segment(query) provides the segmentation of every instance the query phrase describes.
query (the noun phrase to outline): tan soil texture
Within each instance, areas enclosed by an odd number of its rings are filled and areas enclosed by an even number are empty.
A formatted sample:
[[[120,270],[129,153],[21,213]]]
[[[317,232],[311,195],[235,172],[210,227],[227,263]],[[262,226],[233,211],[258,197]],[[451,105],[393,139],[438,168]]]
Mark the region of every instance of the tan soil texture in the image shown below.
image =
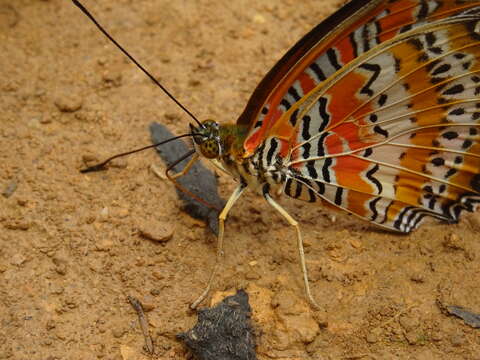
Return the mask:
[[[189,353],[174,335],[193,326],[197,316],[187,306],[202,292],[215,259],[215,238],[203,224],[182,211],[172,184],[153,175],[149,165],[162,163],[153,150],[118,161],[108,172],[79,174],[83,164],[149,143],[148,125],[155,120],[169,126],[177,135],[186,131],[190,119],[104,38],[79,10],[66,0],[0,0],[0,190],[6,194],[0,197],[0,359],[148,359],[136,315],[127,300],[127,294],[139,298],[146,306],[157,359],[188,359]],[[479,214],[465,216],[459,225],[427,224],[409,236],[387,233],[357,219],[322,207],[286,199],[280,203],[302,224],[313,293],[323,310],[315,313],[306,305],[299,268],[294,231],[257,195],[249,191],[235,206],[227,224],[225,262],[213,288],[215,298],[242,286],[249,291],[260,359],[480,359],[480,332],[441,312],[441,304],[461,305],[480,313]],[[260,78],[301,36],[339,6],[339,1],[302,0],[236,1],[188,0],[87,0],[86,5],[125,47],[161,80],[196,116],[234,122]],[[236,184],[222,173],[219,178],[222,196],[226,198]],[[159,241],[146,240],[140,233],[148,233]]]

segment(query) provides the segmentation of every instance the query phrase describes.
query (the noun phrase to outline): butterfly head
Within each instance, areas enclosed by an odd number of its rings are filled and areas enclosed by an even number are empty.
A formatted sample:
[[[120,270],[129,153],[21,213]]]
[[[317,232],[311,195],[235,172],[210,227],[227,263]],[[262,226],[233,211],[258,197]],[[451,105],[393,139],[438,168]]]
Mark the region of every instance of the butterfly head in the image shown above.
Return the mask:
[[[190,123],[190,128],[192,133],[197,135],[193,137],[194,141],[195,148],[199,154],[209,159],[212,159],[220,157],[222,153],[222,143],[220,133],[220,125],[216,121],[212,120],[206,120],[202,122],[202,126],[196,127]]]

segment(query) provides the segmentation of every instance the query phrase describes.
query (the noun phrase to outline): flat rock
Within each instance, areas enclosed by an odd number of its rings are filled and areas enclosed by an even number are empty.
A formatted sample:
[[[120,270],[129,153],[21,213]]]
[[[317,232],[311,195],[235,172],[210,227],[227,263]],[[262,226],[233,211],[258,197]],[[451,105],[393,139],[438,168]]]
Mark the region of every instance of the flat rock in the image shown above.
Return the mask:
[[[243,290],[239,290],[234,296],[230,296],[225,299],[215,307],[203,309],[198,312],[198,323],[190,330],[184,333],[179,334],[176,336],[186,344],[199,360],[210,360],[214,359],[231,360],[256,360],[255,347],[255,338],[253,330],[250,323],[250,314],[251,310],[248,300],[248,294]]]
[[[197,161],[192,167],[189,172],[175,180],[183,187],[208,203],[220,209],[224,207],[225,201],[219,196],[217,188],[217,179],[214,173],[203,166],[201,162]],[[183,204],[183,210],[193,217],[207,223],[212,232],[216,235],[218,234],[218,211],[209,207],[177,189],[177,193]],[[173,163],[191,150],[183,140],[179,139],[162,146],[157,147],[158,154],[163,159],[167,166]],[[152,123],[150,126],[151,138],[153,143],[159,143],[175,136],[164,126],[158,123]],[[188,159],[181,162],[172,169],[174,174],[180,172],[188,162]]]

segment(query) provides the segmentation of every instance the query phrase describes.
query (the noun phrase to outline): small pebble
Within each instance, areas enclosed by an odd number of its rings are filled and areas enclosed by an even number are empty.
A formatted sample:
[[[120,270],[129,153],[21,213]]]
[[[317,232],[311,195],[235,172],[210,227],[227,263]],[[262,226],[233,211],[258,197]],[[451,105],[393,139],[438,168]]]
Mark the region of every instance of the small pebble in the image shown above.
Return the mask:
[[[10,259],[10,264],[17,266],[19,266],[26,262],[27,260],[27,259],[24,255],[20,253],[15,253]]]
[[[94,215],[88,215],[85,219],[85,223],[87,224],[91,224],[95,222],[96,218]]]
[[[120,338],[126,333],[125,329],[114,329],[113,328],[112,333],[115,338]]]
[[[82,107],[83,103],[83,98],[79,94],[73,93],[65,93],[58,95],[54,102],[56,106],[61,112],[70,113],[77,111]]]
[[[98,162],[99,161],[97,156],[90,154],[86,154],[82,155],[82,162],[86,165],[93,165],[93,164]]]
[[[9,198],[15,192],[17,188],[17,184],[15,181],[11,181],[5,188],[2,192],[2,194],[5,198]]]
[[[60,275],[65,275],[67,272],[67,264],[65,260],[58,258],[54,257],[52,260],[55,266],[55,271]]]
[[[98,324],[97,326],[98,332],[102,334],[106,332],[107,330],[107,328],[105,324]]]
[[[312,247],[313,243],[310,237],[305,238],[307,239],[303,239],[303,244],[305,249]]]
[[[102,78],[103,82],[108,85],[114,87],[118,87],[122,85],[122,74],[118,72],[112,71],[107,71],[103,74]]]
[[[156,303],[154,299],[148,296],[147,296],[143,298],[141,304],[144,311],[145,312],[149,312],[155,309],[156,307]]]
[[[56,287],[58,286],[54,287],[51,291],[51,294],[55,295],[59,295],[63,294],[65,290],[64,289],[64,288],[60,286]]]
[[[16,26],[20,18],[19,13],[15,8],[13,5],[14,4],[10,5],[8,3],[4,3],[0,9],[0,28],[3,32],[4,31],[8,28],[12,28]]]
[[[27,205],[28,201],[28,200],[22,198],[18,198],[20,199],[17,199],[17,203],[18,205],[23,207]]]
[[[53,344],[53,340],[48,338],[48,339],[43,340],[43,344],[46,346],[49,346]],[[53,356],[52,358],[51,356],[46,359],[49,360],[53,358]]]
[[[151,295],[156,296],[160,295],[160,290],[158,289],[152,289],[150,292]]]
[[[126,345],[122,345],[124,344],[120,345],[120,351],[121,355],[120,359],[123,360],[136,360],[139,358],[138,353],[136,350]]]
[[[151,224],[147,226],[143,225],[139,230],[141,236],[147,239],[158,242],[167,242],[171,240],[174,234],[175,229],[173,226],[164,224],[163,225],[159,224],[155,225]]]
[[[321,329],[325,329],[327,328],[329,324],[328,313],[325,311],[316,311],[314,314],[314,316],[315,320]]]
[[[419,335],[418,331],[409,331],[405,333],[405,337],[409,344],[412,345],[416,345],[418,342],[419,344],[420,337],[420,333]]]
[[[476,257],[476,254],[474,250],[472,249],[466,249],[465,251],[465,255],[466,259],[470,261],[474,261]]]
[[[434,328],[431,335],[431,339],[434,341],[439,341],[443,339],[443,335],[441,329],[435,328]]]
[[[99,59],[98,57],[97,63],[98,65],[103,66],[107,64],[107,59],[104,57],[100,57]]]
[[[180,118],[178,114],[174,113],[166,113],[164,116],[166,120],[175,121],[173,120],[178,120]]]
[[[40,124],[43,124],[44,125],[52,123],[52,118],[49,116],[44,116],[42,115],[39,119]]]
[[[100,216],[103,220],[107,219],[109,215],[109,211],[108,207],[104,207],[100,212]]]
[[[417,283],[424,283],[425,281],[425,277],[423,273],[419,271],[417,272],[415,272],[410,275],[410,280]]]
[[[111,250],[112,249],[114,244],[112,240],[108,238],[102,238],[102,239],[97,242],[96,241],[95,247],[97,251],[107,252]]]
[[[129,209],[125,208],[121,208],[116,211],[116,216],[119,218],[126,218],[129,214]]]
[[[159,23],[160,22],[162,18],[162,14],[155,11],[150,11],[146,13],[145,23],[150,26],[153,26]]]
[[[446,235],[443,242],[443,246],[447,249],[452,250],[463,250],[465,249],[465,245],[463,239],[461,239],[459,235],[453,233],[449,235]]]
[[[350,244],[353,248],[358,249],[362,247],[362,242],[359,240],[355,238],[350,238],[349,241]]]
[[[257,280],[261,278],[260,274],[256,271],[252,269],[248,271],[247,271],[245,275],[245,278],[248,280]]]
[[[417,318],[410,316],[401,316],[399,320],[400,325],[407,331],[410,331],[417,328],[420,324],[419,320]]]
[[[265,17],[263,15],[259,14],[255,14],[253,18],[253,22],[257,24],[264,24],[266,21]]]
[[[76,299],[71,298],[67,298],[65,301],[65,303],[69,309],[73,309],[77,308],[78,305],[77,304],[75,300]]]
[[[47,330],[51,330],[55,328],[56,326],[56,324],[54,320],[48,320],[46,324],[46,328]]]
[[[164,276],[161,272],[157,271],[153,271],[152,274],[157,280],[161,280],[165,278],[165,274]]]
[[[371,332],[369,333],[368,333],[366,337],[366,341],[369,343],[374,343],[378,342],[378,337],[375,333]]]
[[[199,80],[193,79],[191,80],[190,80],[188,84],[190,84],[188,85],[192,87],[196,87],[202,84],[201,83]]]

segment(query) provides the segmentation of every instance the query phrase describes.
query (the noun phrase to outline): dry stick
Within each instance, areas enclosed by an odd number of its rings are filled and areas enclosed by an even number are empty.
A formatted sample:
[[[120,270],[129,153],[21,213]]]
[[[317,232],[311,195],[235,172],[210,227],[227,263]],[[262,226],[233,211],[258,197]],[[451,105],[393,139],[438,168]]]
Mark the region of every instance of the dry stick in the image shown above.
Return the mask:
[[[153,342],[149,333],[148,326],[148,322],[144,313],[143,308],[139,300],[131,296],[127,296],[128,301],[129,301],[133,308],[136,312],[138,316],[141,329],[145,339],[145,347],[148,353],[153,354],[154,352],[154,347]]]

